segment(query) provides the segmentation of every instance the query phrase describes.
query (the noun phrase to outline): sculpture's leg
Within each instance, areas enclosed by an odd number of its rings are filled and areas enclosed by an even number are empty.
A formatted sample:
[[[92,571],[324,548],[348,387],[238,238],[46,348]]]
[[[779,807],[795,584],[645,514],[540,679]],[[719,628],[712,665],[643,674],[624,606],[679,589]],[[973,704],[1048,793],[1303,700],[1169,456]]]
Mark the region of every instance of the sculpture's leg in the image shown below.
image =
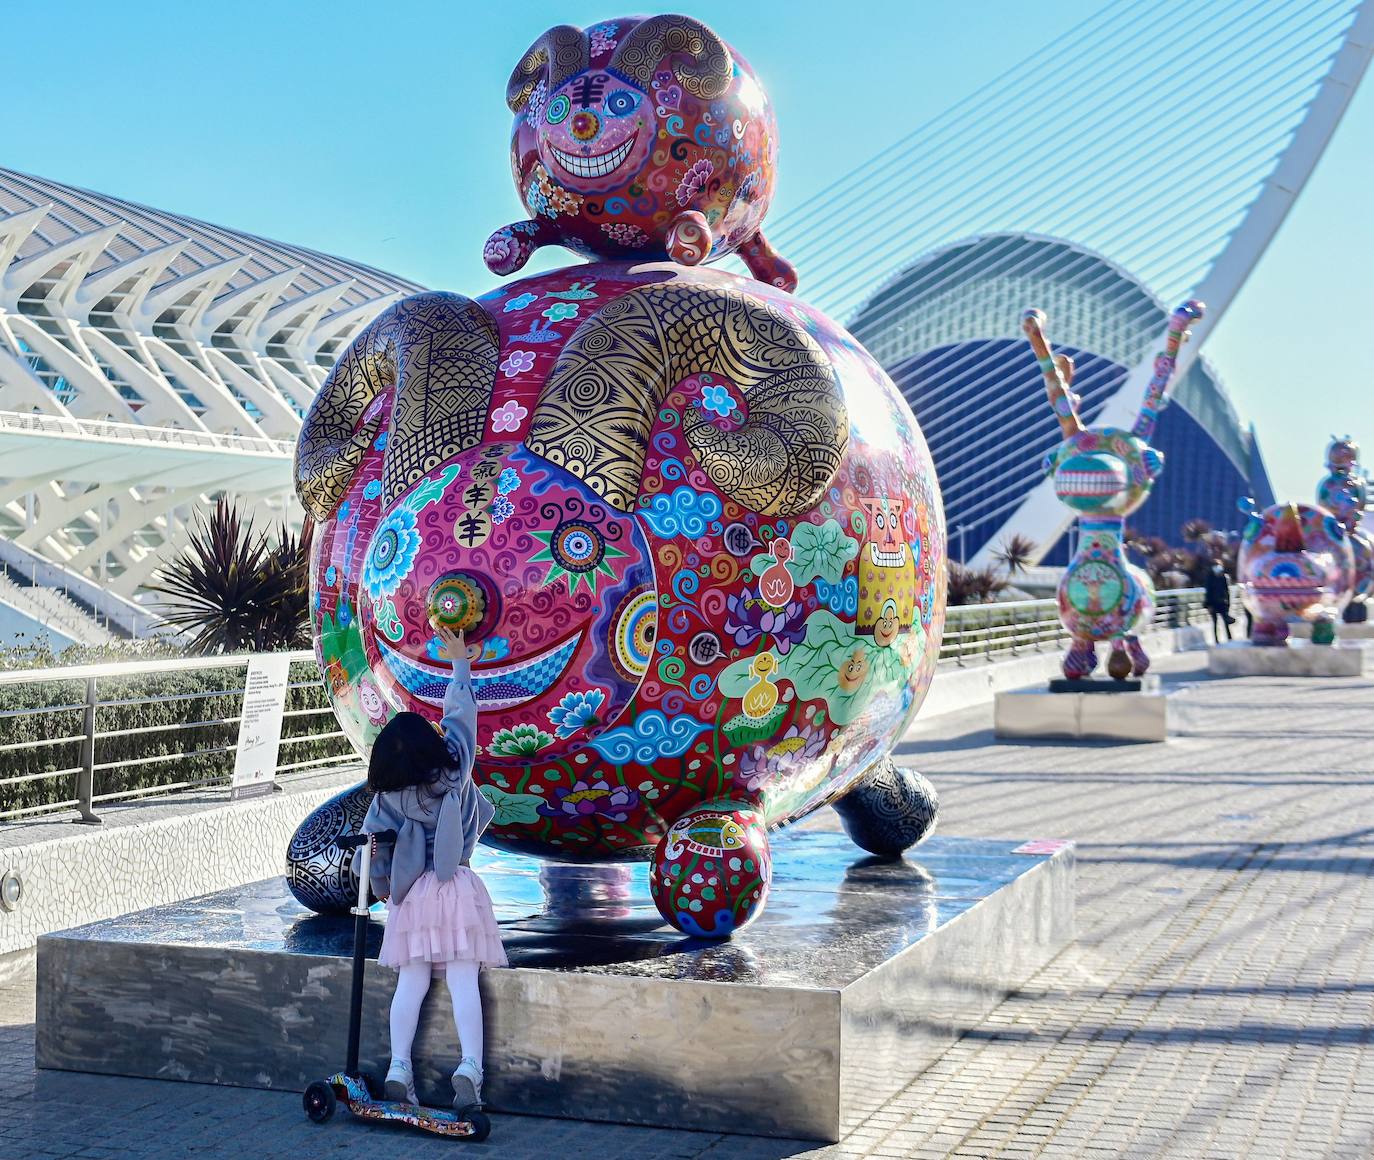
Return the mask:
[[[1063,658],[1062,667],[1065,677],[1071,680],[1078,679],[1085,679],[1090,676],[1096,667],[1097,661],[1095,644],[1092,640],[1082,637],[1074,637],[1068,651]]]
[[[543,246],[560,243],[560,238],[552,222],[527,220],[502,227],[490,236],[484,246],[483,258],[488,268],[496,275],[510,275],[525,266],[534,251]]]
[[[1368,607],[1364,599],[1359,599],[1350,601],[1343,613],[1343,621],[1348,624],[1365,623],[1368,618]]]
[[[286,881],[291,892],[301,904],[318,913],[344,914],[356,903],[358,884],[352,869],[353,852],[340,850],[336,843],[339,838],[359,832],[373,796],[363,782],[331,798],[311,812],[296,830],[288,846],[286,861]]]
[[[1313,645],[1330,645],[1334,643],[1336,635],[1335,618],[1329,615],[1323,615],[1313,621],[1310,638]]]
[[[761,231],[756,231],[753,236],[740,247],[739,254],[754,278],[789,292],[795,291],[798,282],[798,276],[795,267],[776,252]]]
[[[927,837],[936,826],[939,805],[937,793],[929,781],[916,770],[896,766],[890,757],[883,759],[856,785],[833,804],[850,839],[863,849],[880,857],[895,859]]]
[[[1125,646],[1132,665],[1131,674],[1136,677],[1142,677],[1147,673],[1150,666],[1150,659],[1140,642],[1137,635],[1133,634],[1125,638]]]
[[[678,214],[671,223],[666,238],[666,248],[671,259],[684,265],[693,266],[704,262],[709,255],[713,242],[710,228],[705,215],[698,211],[690,210]]]
[[[766,828],[762,815],[746,803],[723,800],[697,806],[678,818],[658,845],[651,864],[650,885],[653,899],[663,918],[685,934],[710,938],[725,938],[757,917],[765,907],[771,876],[771,862]]]
[[[1252,643],[1257,646],[1279,646],[1285,644],[1289,635],[1289,630],[1286,620],[1262,618],[1255,621],[1252,636]]]
[[[1111,642],[1110,653],[1107,664],[1107,672],[1113,679],[1124,680],[1130,676],[1133,668],[1132,660],[1126,649],[1125,640],[1117,639]]]

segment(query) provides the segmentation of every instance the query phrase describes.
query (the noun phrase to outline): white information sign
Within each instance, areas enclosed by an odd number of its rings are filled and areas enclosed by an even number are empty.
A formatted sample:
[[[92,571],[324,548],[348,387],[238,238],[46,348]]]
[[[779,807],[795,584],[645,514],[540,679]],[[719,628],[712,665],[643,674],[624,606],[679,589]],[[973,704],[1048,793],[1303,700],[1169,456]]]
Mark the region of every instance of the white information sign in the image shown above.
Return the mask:
[[[286,692],[289,679],[290,658],[284,655],[265,654],[252,657],[248,663],[230,799],[254,796],[272,792],[278,761]]]

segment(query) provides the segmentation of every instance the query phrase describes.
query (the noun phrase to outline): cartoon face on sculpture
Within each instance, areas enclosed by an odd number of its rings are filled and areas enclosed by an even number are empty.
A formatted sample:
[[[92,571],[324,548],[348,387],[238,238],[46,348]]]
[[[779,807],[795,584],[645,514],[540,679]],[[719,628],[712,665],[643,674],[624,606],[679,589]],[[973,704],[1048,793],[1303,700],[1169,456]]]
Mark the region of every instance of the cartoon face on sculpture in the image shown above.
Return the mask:
[[[772,197],[777,153],[777,127],[767,95],[746,63],[713,30],[688,16],[665,15],[607,20],[584,30],[563,24],[549,30],[534,43],[511,72],[506,101],[515,116],[511,148],[512,173],[530,219],[501,228],[488,241],[485,256],[491,270],[507,275],[522,267],[537,247],[557,243],[588,257],[671,259],[691,266],[739,251],[757,278],[789,290],[795,286],[795,273],[765,242],[759,228]]]
[[[772,288],[714,271],[602,264],[527,278],[470,302],[453,295],[423,295],[392,308],[355,342],[311,408],[298,452],[299,492],[319,523],[312,564],[313,622],[344,730],[363,745],[367,720],[347,693],[369,683],[387,705],[437,718],[448,675],[429,618],[464,628],[480,652],[472,667],[478,714],[476,781],[497,810],[489,837],[502,847],[567,859],[643,856],[686,811],[725,797],[767,826],[800,815],[841,793],[888,751],[920,703],[933,672],[944,612],[943,520],[933,470],[915,421],[883,371],[832,321]]]
[[[1065,355],[1054,356],[1044,335],[1045,314],[1035,308],[1022,313],[1022,325],[1044,377],[1048,399],[1064,438],[1045,458],[1044,471],[1052,479],[1056,496],[1080,516],[1080,536],[1075,554],[1057,589],[1061,620],[1074,640],[1062,666],[1068,678],[1087,678],[1097,665],[1095,642],[1112,641],[1113,652],[1107,667],[1113,677],[1142,676],[1149,662],[1133,631],[1153,614],[1154,586],[1145,572],[1127,562],[1123,545],[1124,519],[1144,504],[1163,469],[1163,456],[1148,443],[1175,371],[1178,351],[1188,334],[1187,325],[1203,316],[1203,304],[1189,300],[1171,315],[1164,349],[1156,358],[1138,417],[1130,430],[1115,427],[1085,428],[1078,414],[1078,397],[1072,392],[1073,361]]]
[[[1278,504],[1256,511],[1247,499],[1240,504],[1251,515],[1242,533],[1236,566],[1245,604],[1256,620],[1253,638],[1256,644],[1280,644],[1288,637],[1288,620],[1334,621],[1350,599],[1354,582],[1354,558],[1346,530],[1332,514],[1317,506],[1294,503]]]

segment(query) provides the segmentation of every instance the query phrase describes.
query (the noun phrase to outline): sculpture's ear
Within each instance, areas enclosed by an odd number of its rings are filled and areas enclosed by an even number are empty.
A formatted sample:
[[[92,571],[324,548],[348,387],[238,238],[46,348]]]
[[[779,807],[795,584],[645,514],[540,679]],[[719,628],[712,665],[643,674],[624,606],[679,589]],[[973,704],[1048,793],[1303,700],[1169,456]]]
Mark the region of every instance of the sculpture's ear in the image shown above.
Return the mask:
[[[353,341],[327,377],[305,417],[295,454],[296,491],[304,507],[315,519],[327,519],[347,492],[358,466],[377,433],[375,420],[358,429],[357,425],[370,403],[382,390],[397,389],[384,461],[383,494],[387,501],[459,451],[480,442],[497,370],[499,340],[494,323],[478,304],[457,294],[435,292],[416,295],[388,308]]]
[[[671,58],[670,67],[682,88],[697,97],[707,100],[720,96],[729,86],[733,73],[733,62],[729,49],[716,33],[700,22],[688,16],[668,14],[651,17],[641,22],[618,44],[608,66],[634,81],[643,91],[649,89],[654,70],[664,58]]]
[[[568,25],[559,25],[548,30],[532,44],[510,75],[507,87],[507,103],[513,113],[520,114],[540,79],[544,80],[549,90],[555,89],[570,77],[587,68],[589,63],[587,39],[581,29]]]

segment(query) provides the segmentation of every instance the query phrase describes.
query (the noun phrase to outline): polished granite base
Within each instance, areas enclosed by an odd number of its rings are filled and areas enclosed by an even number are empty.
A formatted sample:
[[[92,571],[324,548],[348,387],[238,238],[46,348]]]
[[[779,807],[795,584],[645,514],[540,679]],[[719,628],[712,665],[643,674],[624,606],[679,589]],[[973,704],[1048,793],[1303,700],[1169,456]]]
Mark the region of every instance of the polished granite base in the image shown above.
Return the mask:
[[[1157,677],[1147,676],[1138,681],[1136,691],[1065,691],[1036,688],[1001,692],[996,695],[994,706],[994,735],[1000,738],[1017,739],[1060,739],[1141,742],[1163,742],[1168,736],[1167,696],[1161,691]],[[1117,683],[1101,680],[1093,683],[1104,686]]]
[[[552,877],[529,859],[482,851],[475,861],[493,896],[512,967],[483,971],[488,1099],[496,1111],[835,1141],[936,1059],[950,1043],[1055,955],[1073,935],[1073,852],[1065,845],[933,837],[901,862],[867,859],[839,833],[797,830],[775,836],[773,889],[764,916],[725,944],[689,940],[662,924],[648,897],[646,865],[619,866]],[[43,937],[38,948],[37,1063],[41,1067],[295,1090],[343,1066],[352,920],[311,915],[275,879]],[[441,1105],[458,1052],[445,986],[437,979],[425,1006],[415,1047],[416,1078],[422,1097]],[[393,972],[369,963],[364,1006],[364,1064],[383,1072]],[[545,887],[591,904],[596,918],[570,921],[545,905]],[[382,930],[380,907],[368,951],[375,958]]]
[[[1275,646],[1256,646],[1248,641],[1235,641],[1212,646],[1208,651],[1208,670],[1210,674],[1226,676],[1337,677],[1360,676],[1364,671],[1366,649],[1358,644],[1337,642],[1329,645],[1314,645],[1307,641],[1290,639],[1286,644]]]

